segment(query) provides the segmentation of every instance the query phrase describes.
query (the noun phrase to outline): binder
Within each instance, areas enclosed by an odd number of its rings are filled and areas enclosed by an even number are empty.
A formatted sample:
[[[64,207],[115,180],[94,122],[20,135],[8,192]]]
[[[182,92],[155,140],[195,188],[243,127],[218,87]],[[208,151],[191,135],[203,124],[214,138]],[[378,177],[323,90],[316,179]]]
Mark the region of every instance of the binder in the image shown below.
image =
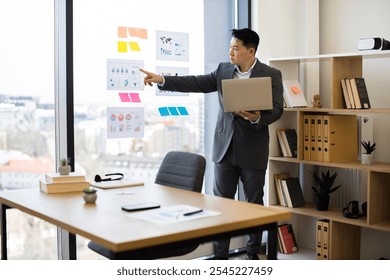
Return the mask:
[[[304,133],[303,137],[304,141],[304,160],[310,160],[310,118],[309,114],[304,114]]]
[[[317,146],[316,127],[316,115],[309,115],[310,117],[310,142],[309,140],[310,146],[310,160],[312,161],[316,161],[317,159]]]
[[[322,220],[317,220],[316,225],[316,258],[317,260],[321,260],[323,258],[322,245]]]
[[[287,129],[283,131],[284,135],[285,135],[288,146],[287,147],[287,151],[290,157],[297,157],[297,135],[296,130],[292,128],[293,129]]]
[[[293,208],[301,206],[303,206],[305,203],[303,192],[298,177],[289,177],[291,178],[281,179],[281,183],[282,189],[286,199],[287,205],[288,207]]]
[[[329,255],[330,235],[330,224],[329,220],[324,219],[323,221],[322,219],[322,258],[323,260],[327,260],[329,259]]]
[[[333,162],[353,160],[357,160],[358,156],[358,152],[357,125],[357,120],[356,116],[352,115],[323,115],[323,161],[326,162]]]
[[[317,157],[317,161],[323,161],[323,138],[322,140],[323,126],[322,124],[323,120],[323,115],[316,115],[316,137],[317,141],[316,145]]]

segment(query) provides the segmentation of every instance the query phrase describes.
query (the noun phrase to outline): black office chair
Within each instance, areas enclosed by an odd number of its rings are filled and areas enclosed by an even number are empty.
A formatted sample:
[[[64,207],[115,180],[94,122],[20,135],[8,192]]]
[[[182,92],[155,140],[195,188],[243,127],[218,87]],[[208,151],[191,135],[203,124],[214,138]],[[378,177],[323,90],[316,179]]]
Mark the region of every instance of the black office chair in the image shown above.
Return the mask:
[[[183,189],[200,193],[202,189],[204,175],[205,171],[206,161],[203,156],[196,154],[187,152],[175,151],[171,151],[166,154],[161,164],[156,177],[155,183],[167,186]],[[143,249],[120,252],[114,252],[92,241],[87,244],[89,248],[99,254],[109,259],[122,260],[146,260],[180,256],[187,254],[195,250],[199,245],[199,243],[193,244],[186,246],[174,246],[170,244],[158,246],[159,247],[148,249]]]

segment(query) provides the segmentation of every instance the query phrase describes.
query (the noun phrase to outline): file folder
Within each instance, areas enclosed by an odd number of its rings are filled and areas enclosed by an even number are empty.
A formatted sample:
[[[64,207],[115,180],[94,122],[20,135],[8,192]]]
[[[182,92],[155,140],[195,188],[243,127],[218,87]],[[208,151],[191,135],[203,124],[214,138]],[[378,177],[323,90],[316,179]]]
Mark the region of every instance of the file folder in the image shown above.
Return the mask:
[[[323,161],[326,162],[333,162],[353,160],[357,160],[358,156],[357,122],[356,116],[352,115],[323,115]]]
[[[309,115],[310,117],[310,156],[310,160],[312,161],[316,161],[317,159],[317,146],[316,127],[316,119],[317,121],[316,115]]]
[[[323,126],[322,124],[323,120],[323,115],[316,115],[316,140],[317,138],[316,145],[317,157],[317,161],[323,161],[323,144],[322,140]]]
[[[330,235],[330,224],[329,220],[322,220],[322,259],[327,260],[329,259],[329,255]]]
[[[316,258],[317,260],[321,260],[323,258],[322,245],[322,220],[317,220],[316,225]]]
[[[310,118],[309,114],[304,114],[304,131],[303,129],[304,135],[303,137],[304,141],[304,160],[310,160]]]

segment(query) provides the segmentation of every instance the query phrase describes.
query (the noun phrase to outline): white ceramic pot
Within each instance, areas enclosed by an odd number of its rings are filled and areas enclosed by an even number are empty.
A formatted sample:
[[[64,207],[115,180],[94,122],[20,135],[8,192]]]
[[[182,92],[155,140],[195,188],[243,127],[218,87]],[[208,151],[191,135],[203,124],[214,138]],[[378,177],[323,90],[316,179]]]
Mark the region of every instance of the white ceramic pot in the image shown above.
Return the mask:
[[[60,174],[61,175],[69,175],[69,174],[71,170],[71,166],[70,165],[67,165],[63,166],[58,166],[58,171]]]
[[[374,163],[375,159],[374,158],[374,154],[362,154],[361,159],[361,163],[366,165],[370,165]]]

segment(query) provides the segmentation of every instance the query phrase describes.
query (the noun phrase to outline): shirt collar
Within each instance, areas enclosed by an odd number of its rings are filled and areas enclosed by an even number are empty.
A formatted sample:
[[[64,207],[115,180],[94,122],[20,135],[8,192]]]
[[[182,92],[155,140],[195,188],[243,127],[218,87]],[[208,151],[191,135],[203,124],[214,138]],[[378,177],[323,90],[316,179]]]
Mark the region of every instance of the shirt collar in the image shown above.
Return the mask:
[[[239,75],[248,74],[250,74],[252,71],[257,61],[257,60],[256,58],[254,62],[247,72],[241,72],[241,71],[238,65],[235,65],[235,69]]]

